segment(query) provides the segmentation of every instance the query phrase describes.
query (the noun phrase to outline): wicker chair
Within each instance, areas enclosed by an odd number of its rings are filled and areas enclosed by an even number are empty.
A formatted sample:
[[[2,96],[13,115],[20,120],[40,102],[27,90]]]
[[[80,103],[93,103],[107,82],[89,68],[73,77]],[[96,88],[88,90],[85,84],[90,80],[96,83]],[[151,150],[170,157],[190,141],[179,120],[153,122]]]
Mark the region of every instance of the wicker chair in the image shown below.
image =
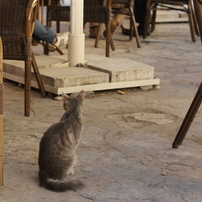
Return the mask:
[[[111,4],[112,0],[89,0],[84,0],[84,24],[88,23],[86,22],[99,23],[104,23],[106,27],[106,57],[109,57],[110,55],[110,45],[112,50],[115,50],[111,34],[111,18],[110,20],[111,12]],[[95,47],[97,47],[100,33],[100,31],[96,38],[95,43]]]
[[[60,0],[39,0],[39,3],[37,5],[37,10],[40,12],[37,12],[37,18],[43,25],[44,23],[44,6],[48,7],[47,6],[47,5],[52,3],[52,5],[56,5],[59,4]],[[45,41],[41,41],[41,40],[34,37],[32,39],[32,45],[34,46],[38,46],[38,44],[41,44],[43,47],[44,56],[45,55],[49,55],[49,46]],[[64,55],[64,54],[60,48],[54,45],[55,47],[55,51],[59,53],[60,55]],[[49,21],[49,28],[51,25],[51,21]]]
[[[46,5],[50,4],[49,0],[39,0],[38,9],[39,11],[40,9],[39,8],[41,7],[41,11],[40,20],[39,18],[39,14],[40,14],[38,11],[37,18],[38,19],[42,22],[43,25],[44,23],[44,6],[48,6]],[[51,4],[56,5],[60,3],[60,0],[51,0]]]
[[[47,19],[46,20],[47,24],[45,24],[49,27],[51,27],[51,23],[52,21],[56,21],[56,29],[57,33],[60,33],[60,22],[62,21],[69,22],[70,20],[70,6],[61,6],[59,2],[59,0],[57,4],[53,3],[52,2],[51,0],[47,0],[47,17],[46,15]]]
[[[1,18],[0,19],[0,35],[2,39],[3,47],[3,58],[10,60],[21,60],[25,62],[25,107],[24,112],[25,116],[29,116],[30,114],[31,87],[31,64],[33,67],[34,73],[40,89],[42,96],[45,97],[45,91],[41,77],[36,63],[34,55],[31,49],[32,41],[32,36],[34,25],[34,21],[36,18],[37,10],[37,6],[38,0],[8,0],[10,1],[5,0],[1,0],[0,7]]]
[[[109,31],[111,27],[110,25],[111,5],[111,1],[113,0],[107,0],[107,4],[104,4],[105,0],[84,0],[84,25],[88,22],[92,22],[105,23],[107,31],[106,44],[106,57],[109,57],[110,44],[112,50],[115,50],[111,36],[111,32]],[[70,21],[70,6],[61,6],[60,4],[56,5],[51,4],[51,0],[48,0],[47,11],[47,26],[50,27],[52,21],[56,21],[57,27],[57,31],[59,34],[60,30],[60,21],[66,21],[66,22]],[[95,47],[97,47],[96,43],[97,45],[98,37],[95,42]]]
[[[3,57],[3,51],[1,37],[0,39],[0,188],[4,187],[3,186],[3,85],[4,87],[3,80],[3,61],[2,63]]]
[[[128,16],[130,16],[130,32],[129,39],[132,40],[133,38],[133,31],[135,31],[135,35],[137,46],[138,47],[140,47],[140,43],[139,36],[137,29],[136,22],[135,20],[133,6],[134,0],[112,0],[111,9],[113,14],[124,14]],[[101,24],[99,24],[99,28],[98,35],[95,42],[95,47],[97,47],[99,42],[99,38],[101,33]],[[119,4],[120,6],[120,8],[122,4],[125,9],[124,8],[124,13],[121,11],[123,10],[115,5]],[[128,10],[126,13],[125,10]]]
[[[144,31],[143,38],[146,38],[150,19],[151,11],[153,11],[151,21],[151,32],[153,32],[155,28],[156,12],[158,10],[168,10],[168,9],[172,10],[176,10],[186,12],[188,16],[190,28],[191,36],[192,41],[195,42],[196,40],[195,35],[198,34],[198,30],[196,24],[195,17],[192,4],[192,0],[147,0],[147,9],[145,21],[145,27]]]
[[[130,17],[130,34],[129,36],[131,41],[133,38],[133,31],[135,31],[135,35],[137,46],[138,47],[140,47],[140,43],[139,36],[137,29],[136,21],[134,15],[134,10],[133,8],[134,0],[112,0],[112,13],[121,13],[121,10],[120,9],[113,6],[113,5],[117,4],[121,5],[122,3],[128,10],[128,12],[126,13],[122,13],[125,14]]]

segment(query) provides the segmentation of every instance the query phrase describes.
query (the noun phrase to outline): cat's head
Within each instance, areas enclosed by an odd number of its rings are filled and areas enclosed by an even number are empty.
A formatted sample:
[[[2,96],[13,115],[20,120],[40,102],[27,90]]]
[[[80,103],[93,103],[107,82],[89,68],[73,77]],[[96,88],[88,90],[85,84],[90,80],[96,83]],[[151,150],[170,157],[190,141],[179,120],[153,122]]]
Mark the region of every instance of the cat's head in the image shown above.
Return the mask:
[[[83,90],[75,97],[71,97],[62,92],[63,102],[63,106],[66,112],[67,111],[82,110],[84,106],[85,94],[84,90]]]

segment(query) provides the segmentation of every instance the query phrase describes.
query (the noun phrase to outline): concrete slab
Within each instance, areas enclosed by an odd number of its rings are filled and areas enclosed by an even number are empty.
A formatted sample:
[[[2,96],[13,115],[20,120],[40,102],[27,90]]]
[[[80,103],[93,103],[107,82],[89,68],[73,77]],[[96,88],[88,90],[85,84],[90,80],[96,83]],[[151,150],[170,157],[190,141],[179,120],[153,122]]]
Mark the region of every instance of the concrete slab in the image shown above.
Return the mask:
[[[111,73],[111,82],[120,82],[127,81],[140,80],[153,79],[154,77],[154,67],[146,64],[137,62],[132,60],[121,58],[104,58],[100,56],[94,55],[89,55],[88,54],[87,59],[88,60],[87,65],[92,68],[95,67],[94,69],[99,71],[105,71],[105,70]]]
[[[68,93],[77,92],[82,89],[95,91],[100,90],[123,88],[134,87],[142,87],[152,85],[159,85],[161,79],[154,79],[154,67],[133,61],[119,58],[113,59],[99,56],[86,55],[87,65],[92,69],[82,68],[74,68],[68,66],[67,59],[67,55],[59,56],[56,54],[51,56],[36,55],[37,63],[39,67],[44,83],[46,91],[59,95],[62,91]],[[24,83],[24,76],[23,63],[19,61],[4,61],[4,78],[6,78],[20,83]],[[187,14],[179,11],[170,10],[168,11],[157,11],[157,17],[156,22],[162,23],[165,22],[188,22]],[[32,87],[38,88],[36,81],[33,73],[32,78]],[[128,24],[127,17],[126,19]]]
[[[159,85],[160,81],[159,79],[154,79],[154,67],[126,59],[118,58],[107,58],[103,56],[95,55],[90,54],[86,56],[86,66],[82,67],[69,67],[66,55],[58,56],[46,56],[44,55],[36,56],[36,59],[39,69],[46,91],[59,95],[63,92],[68,93],[72,93],[77,92],[81,90],[90,91],[134,87],[148,86],[155,85]],[[4,78],[18,82],[24,84],[24,62],[20,61],[4,60]],[[32,80],[31,84],[33,88],[38,88],[38,86],[33,71],[32,74]]]

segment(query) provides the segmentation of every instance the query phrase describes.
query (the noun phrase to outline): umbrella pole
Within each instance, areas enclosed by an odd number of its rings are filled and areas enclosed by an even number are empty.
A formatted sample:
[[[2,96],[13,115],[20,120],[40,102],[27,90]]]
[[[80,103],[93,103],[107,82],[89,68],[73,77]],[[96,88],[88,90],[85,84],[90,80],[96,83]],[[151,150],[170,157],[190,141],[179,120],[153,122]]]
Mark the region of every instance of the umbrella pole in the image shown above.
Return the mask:
[[[84,62],[84,50],[85,36],[83,32],[83,0],[71,0],[70,13],[70,30],[68,46],[68,56],[69,66],[73,67],[78,65],[79,64],[83,64]]]

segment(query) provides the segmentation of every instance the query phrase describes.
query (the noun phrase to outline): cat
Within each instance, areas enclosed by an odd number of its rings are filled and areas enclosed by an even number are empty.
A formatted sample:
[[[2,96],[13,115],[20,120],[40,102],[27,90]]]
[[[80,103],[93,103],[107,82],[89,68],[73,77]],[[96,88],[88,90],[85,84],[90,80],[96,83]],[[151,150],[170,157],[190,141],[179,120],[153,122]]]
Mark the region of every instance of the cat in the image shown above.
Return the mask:
[[[39,167],[39,182],[40,186],[44,187],[50,190],[55,191],[62,192],[70,190],[76,190],[84,187],[83,181],[77,180],[64,180],[65,175],[74,174],[74,170],[73,167],[76,162],[76,154],[75,154],[82,132],[82,111],[83,113],[85,94],[83,90],[75,97],[71,97],[63,93],[62,92],[63,101],[63,105],[65,112],[61,118],[60,121],[54,124],[46,131],[41,139],[40,144],[38,161]]]

